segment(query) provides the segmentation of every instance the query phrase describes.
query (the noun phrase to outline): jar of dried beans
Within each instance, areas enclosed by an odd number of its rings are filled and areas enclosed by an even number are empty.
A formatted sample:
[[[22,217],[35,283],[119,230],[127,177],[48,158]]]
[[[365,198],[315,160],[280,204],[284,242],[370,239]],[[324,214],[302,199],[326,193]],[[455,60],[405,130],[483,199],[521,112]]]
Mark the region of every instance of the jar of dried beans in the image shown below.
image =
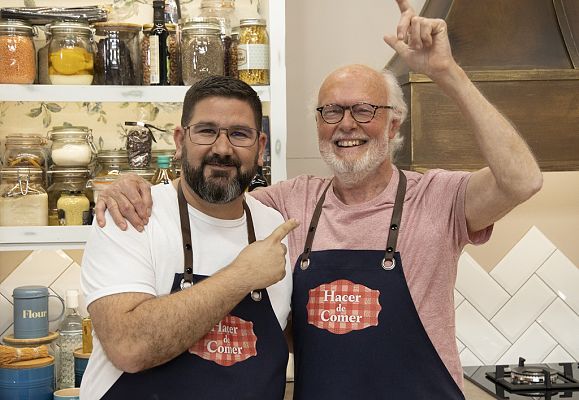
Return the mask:
[[[48,74],[51,83],[61,85],[89,85],[93,82],[94,63],[92,31],[88,24],[80,22],[56,22],[51,25],[50,30],[52,34],[49,43],[49,60]]]
[[[181,61],[180,46],[177,25],[173,24],[166,24],[166,27],[169,33],[167,40],[167,48],[169,55],[169,64],[167,69],[168,73],[169,85],[181,85]],[[153,24],[145,24],[143,27],[143,37],[141,45],[142,75],[142,81],[143,85],[150,85],[150,74],[151,70],[150,59],[150,32],[153,27]]]
[[[239,79],[251,85],[269,85],[269,40],[266,28],[265,20],[257,18],[251,18],[240,20],[240,32],[238,50],[238,63]]]
[[[33,27],[24,22],[15,20],[0,20],[0,83],[8,83],[29,84],[33,83],[36,77],[36,53],[33,41]]]
[[[193,21],[185,25],[182,29],[182,77],[185,85],[191,85],[204,78],[214,75],[224,75],[224,48],[222,43],[219,25],[214,23]]]
[[[126,23],[120,23],[103,22],[95,24],[95,38],[97,42],[96,50],[95,69],[95,84],[100,85],[140,85],[142,80],[140,45],[139,37],[141,30],[141,26],[136,24]]]

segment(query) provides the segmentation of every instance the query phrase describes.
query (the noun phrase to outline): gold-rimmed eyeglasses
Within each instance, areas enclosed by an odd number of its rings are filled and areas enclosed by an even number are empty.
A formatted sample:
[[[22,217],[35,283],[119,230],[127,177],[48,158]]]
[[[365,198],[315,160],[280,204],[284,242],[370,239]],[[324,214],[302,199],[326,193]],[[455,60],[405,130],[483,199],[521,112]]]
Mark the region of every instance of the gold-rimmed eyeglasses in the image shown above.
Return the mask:
[[[215,125],[203,123],[185,126],[184,129],[192,143],[200,145],[210,145],[214,144],[222,131],[224,131],[229,141],[233,146],[240,147],[250,147],[256,142],[260,132],[256,129],[244,126],[219,127]]]

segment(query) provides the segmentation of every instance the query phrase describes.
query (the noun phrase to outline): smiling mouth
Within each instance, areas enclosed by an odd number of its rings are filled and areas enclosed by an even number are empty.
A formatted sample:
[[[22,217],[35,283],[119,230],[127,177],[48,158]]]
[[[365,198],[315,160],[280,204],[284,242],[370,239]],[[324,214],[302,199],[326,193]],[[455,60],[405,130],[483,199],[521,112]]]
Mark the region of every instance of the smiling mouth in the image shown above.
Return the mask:
[[[362,140],[357,139],[355,140],[339,140],[335,141],[335,144],[339,147],[344,148],[355,147],[360,146],[366,143],[368,141]]]

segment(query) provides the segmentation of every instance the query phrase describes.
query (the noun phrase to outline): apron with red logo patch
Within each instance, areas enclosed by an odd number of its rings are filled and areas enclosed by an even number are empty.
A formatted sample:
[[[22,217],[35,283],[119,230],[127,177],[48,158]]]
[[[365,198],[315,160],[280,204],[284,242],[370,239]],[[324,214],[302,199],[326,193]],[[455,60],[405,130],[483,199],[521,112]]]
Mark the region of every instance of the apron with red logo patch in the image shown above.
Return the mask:
[[[149,399],[154,400],[195,399],[212,400],[235,399],[284,399],[286,369],[288,354],[287,344],[272,306],[266,288],[249,294],[204,337],[188,350],[169,362],[154,368],[134,374],[123,373],[102,399]],[[175,274],[171,293],[183,289],[206,278],[193,274],[190,226],[186,202],[179,185],[179,202],[185,261],[184,273]],[[244,201],[247,222],[249,244],[256,240],[250,210]]]
[[[310,251],[328,186],[319,200],[312,218],[304,251],[296,264],[293,275],[292,317],[294,338],[295,370],[294,399],[393,399],[464,400],[464,396],[436,351],[421,322],[410,294],[403,271],[400,253],[396,251],[396,247],[406,189],[406,178],[400,170],[400,178],[385,252],[376,250],[342,250]]]

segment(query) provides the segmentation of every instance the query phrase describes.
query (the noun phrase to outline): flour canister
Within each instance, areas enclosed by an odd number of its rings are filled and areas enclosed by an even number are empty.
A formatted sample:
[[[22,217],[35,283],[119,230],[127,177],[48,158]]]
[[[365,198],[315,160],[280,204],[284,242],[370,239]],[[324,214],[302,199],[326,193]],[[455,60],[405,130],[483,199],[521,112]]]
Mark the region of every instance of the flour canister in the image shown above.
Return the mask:
[[[50,356],[49,357],[32,360],[24,361],[3,365],[0,369],[0,398],[5,399],[49,400],[53,399],[54,384],[55,380],[54,373],[54,357]]]
[[[23,286],[13,289],[14,309],[14,338],[19,339],[34,339],[48,336],[49,330],[49,321],[58,320],[63,314],[65,309],[64,302],[59,296],[49,294],[48,288],[44,286]],[[62,309],[57,318],[49,320],[48,303],[49,297],[55,297],[61,301]]]

